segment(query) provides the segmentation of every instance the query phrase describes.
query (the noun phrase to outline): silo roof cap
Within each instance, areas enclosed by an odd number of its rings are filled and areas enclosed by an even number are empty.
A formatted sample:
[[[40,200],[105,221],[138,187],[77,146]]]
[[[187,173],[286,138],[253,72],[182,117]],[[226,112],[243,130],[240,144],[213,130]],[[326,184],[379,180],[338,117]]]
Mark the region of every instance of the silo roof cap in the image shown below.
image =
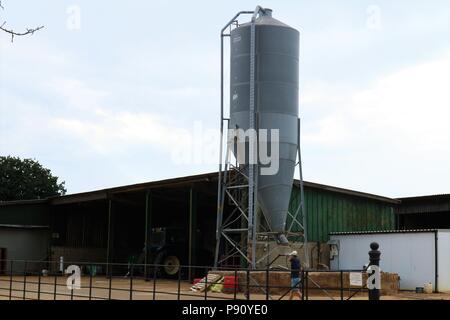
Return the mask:
[[[269,8],[264,8],[262,14],[263,15],[271,17],[272,15],[273,10]]]
[[[255,23],[257,25],[266,25],[284,27],[296,30],[296,29],[272,17],[272,9],[264,9],[265,11],[260,15],[256,18]],[[246,27],[251,25],[251,22],[247,22],[242,24],[238,27]]]

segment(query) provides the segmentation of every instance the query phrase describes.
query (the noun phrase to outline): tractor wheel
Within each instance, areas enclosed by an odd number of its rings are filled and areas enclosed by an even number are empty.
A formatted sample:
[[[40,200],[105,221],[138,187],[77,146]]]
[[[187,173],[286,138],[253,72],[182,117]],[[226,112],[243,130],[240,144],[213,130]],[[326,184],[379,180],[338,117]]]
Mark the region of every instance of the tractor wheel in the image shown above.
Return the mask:
[[[177,256],[169,254],[170,255],[165,256],[163,260],[163,265],[162,270],[164,274],[168,277],[173,278],[178,276],[178,274],[181,270],[181,264],[180,260]]]

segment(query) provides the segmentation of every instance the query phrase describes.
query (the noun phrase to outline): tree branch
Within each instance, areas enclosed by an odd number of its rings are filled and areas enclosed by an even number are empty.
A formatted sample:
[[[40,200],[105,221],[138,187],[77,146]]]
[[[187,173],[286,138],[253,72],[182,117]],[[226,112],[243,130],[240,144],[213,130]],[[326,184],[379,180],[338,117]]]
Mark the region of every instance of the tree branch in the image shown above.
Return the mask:
[[[1,30],[7,33],[11,34],[11,42],[13,42],[14,38],[14,36],[24,36],[29,34],[33,34],[35,32],[44,28],[44,26],[38,26],[40,27],[29,29],[31,28],[26,28],[26,31],[24,32],[16,32],[11,29],[7,29],[3,27],[6,23],[6,21],[0,26],[0,30]],[[1,6],[1,2],[0,4]]]
[[[35,28],[26,28],[26,31],[22,32],[16,32],[11,29],[4,28],[6,21],[5,21],[1,24],[0,29],[0,30],[10,34],[11,36],[11,42],[13,42],[15,36],[24,36],[30,34],[35,34],[33,33],[44,28],[44,26],[40,26]],[[0,0],[0,8],[3,9],[5,9],[4,8],[2,4],[2,0]]]

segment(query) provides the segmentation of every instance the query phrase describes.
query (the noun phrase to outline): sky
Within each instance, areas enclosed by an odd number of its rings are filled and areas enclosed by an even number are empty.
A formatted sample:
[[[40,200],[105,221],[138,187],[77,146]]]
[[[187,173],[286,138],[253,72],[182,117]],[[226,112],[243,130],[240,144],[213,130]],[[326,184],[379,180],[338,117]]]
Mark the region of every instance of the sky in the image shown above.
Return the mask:
[[[218,169],[218,137],[220,102],[220,30],[237,11],[254,9],[257,4],[273,9],[273,16],[300,31],[300,107],[303,168],[305,180],[391,197],[450,193],[450,1],[374,0],[335,0],[253,1],[98,1],[2,0],[4,10],[0,10],[0,21],[16,31],[41,25],[46,27],[32,36],[16,37],[13,43],[7,33],[0,33],[0,154],[36,159],[67,184],[68,193],[72,193],[214,171]]]

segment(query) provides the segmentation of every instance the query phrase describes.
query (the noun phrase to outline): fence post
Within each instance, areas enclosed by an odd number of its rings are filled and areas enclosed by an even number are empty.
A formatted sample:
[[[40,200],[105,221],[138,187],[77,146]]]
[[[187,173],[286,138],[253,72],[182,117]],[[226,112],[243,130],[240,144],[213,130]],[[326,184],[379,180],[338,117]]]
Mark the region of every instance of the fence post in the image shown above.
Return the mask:
[[[134,266],[132,262],[130,265],[130,295],[129,299],[132,300],[133,300],[133,272]]]
[[[54,300],[56,300],[57,290],[57,274],[56,272],[54,279]]]
[[[304,300],[305,294],[305,277],[304,270],[302,270],[301,273],[301,292],[302,296],[301,299]]]
[[[11,259],[10,266],[10,281],[9,296],[9,300],[12,300],[12,294],[13,278],[13,262]]]
[[[89,300],[93,299],[92,298],[92,284],[93,274],[92,276],[93,271],[92,264],[91,267],[89,271],[89,296]]]
[[[156,282],[157,268],[155,265],[153,269],[154,270],[153,275],[153,300],[155,300],[156,296],[155,297],[156,293]],[[146,266],[147,268],[147,265]]]
[[[112,273],[113,265],[111,264],[109,264],[109,283],[108,296],[108,300],[111,300],[112,294],[112,279],[113,271]]]
[[[178,283],[177,294],[177,298],[178,302],[180,300],[180,296],[181,282],[181,276],[182,266],[180,266],[180,269],[178,273]],[[190,273],[190,270],[189,271]]]
[[[250,271],[247,267],[247,272],[246,270],[247,275],[246,279],[247,293],[246,291],[247,295],[247,300],[250,300]]]
[[[343,280],[343,272],[341,269],[340,274],[340,293],[341,301],[345,300],[344,299],[344,295]]]
[[[23,300],[27,299],[26,298],[26,284],[27,276],[26,272],[27,266],[27,261],[25,261],[24,266],[24,278],[23,293]]]
[[[40,300],[41,283],[41,271],[38,271],[38,284],[37,295],[37,299]]]
[[[206,268],[205,286],[205,297],[204,295],[205,300],[207,300],[208,284],[208,276],[209,270],[210,269]]]
[[[309,279],[308,281],[309,275],[309,271],[306,271],[305,285],[306,295],[306,300],[309,300]]]
[[[235,267],[234,278],[234,300],[236,300],[237,296],[237,289],[239,281],[238,280],[237,274],[237,270]]]

